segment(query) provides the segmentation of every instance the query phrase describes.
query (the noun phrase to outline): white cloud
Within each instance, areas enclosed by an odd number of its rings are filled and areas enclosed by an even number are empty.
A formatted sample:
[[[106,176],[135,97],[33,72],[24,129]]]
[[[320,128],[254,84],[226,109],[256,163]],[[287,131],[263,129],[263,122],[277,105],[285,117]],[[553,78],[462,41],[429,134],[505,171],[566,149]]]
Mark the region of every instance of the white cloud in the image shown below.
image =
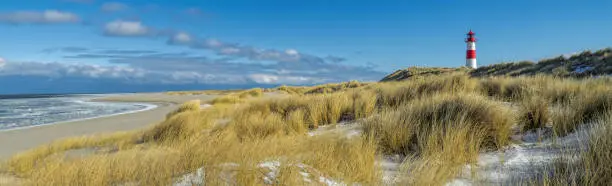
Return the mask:
[[[5,67],[6,62],[3,58],[0,58],[0,67],[1,69],[4,65]]]
[[[223,46],[223,42],[222,44],[219,40],[215,39],[207,39],[206,41],[206,45],[212,48],[220,47]]]
[[[64,12],[56,10],[46,10],[42,12],[30,11],[21,11],[6,13],[0,13],[0,22],[6,23],[19,24],[40,24],[63,23],[76,23],[80,21],[80,18],[75,14],[68,12]]]
[[[293,49],[287,49],[285,52],[286,54],[291,55],[299,55],[299,52],[297,50]]]
[[[324,82],[324,79],[320,78],[309,77],[299,76],[283,76],[268,74],[252,74],[248,77],[253,81],[260,84],[296,84],[315,83],[319,83]]]
[[[263,74],[253,74],[249,77],[254,81],[261,84],[269,84],[276,83],[279,79],[279,77],[275,75]]]
[[[43,13],[43,20],[49,22],[75,22],[79,21],[79,20],[78,16],[72,13],[62,12],[54,10],[48,10]]]
[[[181,32],[172,36],[168,39],[168,44],[179,44],[191,47],[191,48],[211,50],[222,56],[246,58],[255,61],[265,61],[288,62],[300,62],[316,64],[320,64],[329,61],[337,61],[344,58],[325,58],[307,54],[304,54],[295,49],[280,50],[270,49],[265,49],[242,45],[234,43],[229,43],[210,38],[206,39],[201,39],[189,37],[189,43],[182,42],[178,42],[178,36],[183,35],[188,36],[188,33]]]
[[[233,47],[225,47],[227,48],[222,48],[219,52],[219,54],[228,55],[230,55],[235,54],[240,52],[240,49]]]
[[[10,63],[5,63],[3,68],[0,72],[0,76],[15,75],[32,75],[39,76],[60,77],[64,77],[68,76],[73,77],[106,78],[140,77],[145,70],[128,67],[112,66],[89,65],[79,64],[71,64],[52,62],[54,63],[28,62],[12,62]]]
[[[345,65],[340,63],[344,58],[333,56],[322,57],[304,53],[296,49],[290,48],[283,50],[261,48],[222,41],[212,38],[200,38],[184,31],[178,32],[162,32],[155,31],[139,22],[115,21],[107,25],[105,33],[109,35],[120,36],[168,36],[166,43],[214,52],[221,59],[211,59],[206,56],[178,55],[163,55],[157,54],[141,56],[128,55],[122,56],[115,55],[111,56],[88,55],[74,56],[76,58],[108,58],[111,63],[120,64],[143,69],[165,75],[163,81],[174,82],[191,82],[244,83],[253,82],[265,84],[308,84],[333,82],[353,80],[366,81],[372,81],[380,79],[384,74],[369,67]]]
[[[104,29],[104,33],[105,35],[116,36],[144,36],[151,35],[152,30],[141,23],[142,22],[136,21],[131,21],[115,20],[117,21],[110,22],[105,25]]]
[[[107,12],[115,12],[122,11],[128,9],[128,6],[125,4],[117,2],[107,2],[102,5],[101,10]]]
[[[183,32],[179,32],[173,35],[169,41],[169,43],[174,44],[188,44],[192,42],[193,40],[192,36],[187,33]]]
[[[229,74],[211,74],[206,72],[196,71],[190,69],[180,70],[150,69],[137,67],[110,65],[73,64],[54,62],[50,63],[42,62],[8,62],[0,70],[0,79],[3,76],[40,76],[54,78],[87,78],[113,80],[117,80],[124,83],[140,83],[144,82],[158,84],[188,84],[192,83],[209,84],[235,84],[246,83],[246,79],[244,75],[241,76]]]

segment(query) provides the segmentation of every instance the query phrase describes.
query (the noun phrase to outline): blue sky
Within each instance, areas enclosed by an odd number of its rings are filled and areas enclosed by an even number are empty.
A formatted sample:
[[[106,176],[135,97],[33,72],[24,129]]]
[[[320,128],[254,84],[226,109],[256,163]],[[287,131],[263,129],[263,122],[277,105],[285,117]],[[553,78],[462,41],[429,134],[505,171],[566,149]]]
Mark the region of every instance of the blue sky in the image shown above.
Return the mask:
[[[461,1],[454,0],[410,1],[380,0],[376,1],[320,0],[301,1],[261,0],[255,1],[233,0],[134,0],[130,1],[84,0],[3,0],[0,4],[0,60],[0,77],[43,77],[52,82],[60,79],[81,78],[92,82],[87,84],[94,87],[97,80],[125,85],[144,84],[169,85],[194,85],[226,84],[245,85],[310,84],[353,80],[374,81],[395,70],[412,66],[443,66],[456,67],[464,64],[465,46],[463,39],[468,29],[474,29],[479,39],[477,46],[479,65],[521,60],[535,60],[589,49],[594,50],[610,46],[612,29],[612,1],[553,1],[547,0],[487,1],[483,0]]]

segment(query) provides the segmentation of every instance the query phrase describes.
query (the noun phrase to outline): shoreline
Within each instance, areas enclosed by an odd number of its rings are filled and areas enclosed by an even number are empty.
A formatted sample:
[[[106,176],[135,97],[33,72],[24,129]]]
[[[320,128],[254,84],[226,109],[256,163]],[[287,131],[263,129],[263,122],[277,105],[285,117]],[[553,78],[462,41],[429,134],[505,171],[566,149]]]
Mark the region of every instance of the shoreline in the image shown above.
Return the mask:
[[[65,138],[126,131],[140,130],[163,121],[168,113],[176,109],[180,103],[195,99],[199,99],[203,101],[211,100],[216,97],[211,95],[193,96],[187,96],[169,95],[162,93],[135,93],[119,95],[113,94],[95,98],[87,101],[96,102],[124,102],[155,105],[155,107],[141,110],[121,113],[92,118],[82,119],[74,121],[64,121],[51,124],[38,125],[0,131],[0,161],[5,160],[18,153]]]
[[[129,94],[110,94],[105,96],[95,97],[87,101],[96,102],[108,102],[146,104],[155,105],[156,107],[147,109],[93,118],[83,119],[75,121],[66,121],[49,124],[24,127],[17,129],[0,130],[0,162],[17,154],[52,142],[61,139],[82,136],[89,136],[99,134],[127,131],[141,130],[158,123],[166,119],[166,114],[176,109],[182,103],[190,100],[199,99],[205,102],[213,99],[218,96],[212,95],[187,96],[177,95],[168,95],[164,93],[133,93]]]
[[[101,101],[95,101],[94,98],[93,98],[85,102],[91,102],[112,103],[134,103],[134,105],[145,106],[145,108],[137,110],[132,110],[130,111],[111,114],[92,117],[83,118],[60,121],[42,124],[36,125],[27,126],[12,128],[4,129],[0,129],[0,133],[11,131],[22,130],[50,125],[54,125],[67,123],[84,121],[89,120],[107,117],[119,116],[120,115],[137,113],[138,112],[142,112],[158,108],[159,107],[161,103],[159,104],[150,103],[132,102],[123,102]]]

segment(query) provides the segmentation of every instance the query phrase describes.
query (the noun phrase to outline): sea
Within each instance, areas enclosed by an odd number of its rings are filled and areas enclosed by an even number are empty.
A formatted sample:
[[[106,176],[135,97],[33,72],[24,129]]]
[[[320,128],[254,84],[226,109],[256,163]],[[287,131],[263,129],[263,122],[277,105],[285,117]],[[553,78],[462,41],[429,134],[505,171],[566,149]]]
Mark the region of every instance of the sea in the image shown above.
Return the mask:
[[[61,122],[74,121],[114,115],[136,112],[151,109],[156,107],[155,105],[143,103],[130,103],[98,102],[92,100],[111,95],[91,94],[63,94],[61,95],[0,95],[0,131],[7,130],[11,130],[52,124],[56,124]]]

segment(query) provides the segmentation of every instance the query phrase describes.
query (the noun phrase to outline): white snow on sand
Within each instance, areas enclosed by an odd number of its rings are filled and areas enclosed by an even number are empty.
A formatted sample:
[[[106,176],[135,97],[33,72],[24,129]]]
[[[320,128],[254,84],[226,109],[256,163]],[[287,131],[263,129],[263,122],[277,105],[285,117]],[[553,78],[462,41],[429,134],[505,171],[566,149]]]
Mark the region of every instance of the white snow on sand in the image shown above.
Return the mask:
[[[295,165],[289,165],[300,168],[299,174],[303,176],[303,181],[307,183],[311,183],[313,182],[311,178],[315,175],[319,175],[317,180],[319,184],[331,186],[344,186],[347,185],[334,179],[323,176],[323,174],[317,170],[307,165],[299,163]],[[279,170],[281,166],[281,162],[277,160],[272,160],[270,161],[266,161],[259,164],[258,163],[258,167],[266,171],[262,179],[265,184],[270,185],[275,185],[277,182],[277,177],[279,174]],[[205,185],[205,170],[203,167],[198,169],[194,172],[186,174],[180,177],[174,182],[173,186],[184,186]],[[234,163],[225,163],[218,166],[222,167],[237,167],[241,165]],[[224,177],[223,179],[229,182],[234,183],[233,178],[229,176],[226,178]],[[230,173],[224,175],[232,175],[234,175]]]
[[[266,184],[275,184],[276,178],[279,172],[279,170],[278,170],[281,165],[281,163],[280,162],[275,160],[276,161],[270,161],[264,162],[260,164],[259,165],[260,168],[265,168],[269,169],[269,172],[265,173],[265,175],[263,179]]]
[[[207,104],[201,104],[200,107],[200,109],[206,109],[212,106],[213,105]]]
[[[308,134],[310,136],[315,136],[332,133],[341,134],[350,139],[351,138],[359,136],[362,134],[362,129],[360,124],[356,122],[343,122],[333,125],[328,125],[322,126],[314,130],[309,131]]]
[[[585,72],[593,69],[593,67],[589,66],[581,66],[577,67],[574,71],[576,73],[583,73]]]
[[[189,186],[204,185],[204,179],[205,177],[204,168],[198,168],[196,171],[196,172],[183,175],[178,181],[173,184],[173,186]]]
[[[400,167],[404,159],[405,158],[399,155],[394,155],[392,156],[385,156],[377,163],[381,166],[383,174],[383,182],[387,185],[392,185],[397,182],[398,178],[401,174],[400,169]]]
[[[482,153],[479,157],[477,164],[474,166],[467,164],[461,176],[447,183],[447,185],[511,185],[519,180],[529,180],[540,171],[544,168],[550,166],[559,157],[570,158],[566,161],[574,161],[572,155],[579,150],[585,150],[589,129],[586,125],[582,125],[577,131],[564,137],[555,139],[553,138],[538,139],[538,137],[534,137],[534,133],[527,133],[522,136],[524,143],[518,144],[514,144],[503,150],[495,152]]]

